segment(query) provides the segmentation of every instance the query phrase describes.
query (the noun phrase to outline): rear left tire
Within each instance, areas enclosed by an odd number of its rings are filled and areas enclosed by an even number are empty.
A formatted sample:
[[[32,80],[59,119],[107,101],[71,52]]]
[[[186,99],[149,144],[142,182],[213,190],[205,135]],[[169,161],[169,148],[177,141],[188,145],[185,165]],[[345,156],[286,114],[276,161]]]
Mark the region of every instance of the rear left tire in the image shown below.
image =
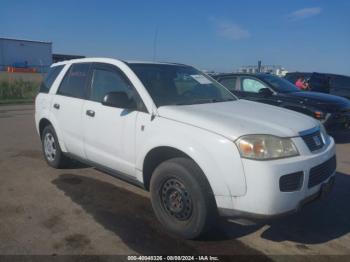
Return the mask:
[[[52,167],[55,168],[62,168],[66,167],[69,163],[70,161],[63,153],[60,147],[57,137],[56,133],[52,125],[49,125],[44,128],[41,138],[42,140],[42,148],[46,162]]]

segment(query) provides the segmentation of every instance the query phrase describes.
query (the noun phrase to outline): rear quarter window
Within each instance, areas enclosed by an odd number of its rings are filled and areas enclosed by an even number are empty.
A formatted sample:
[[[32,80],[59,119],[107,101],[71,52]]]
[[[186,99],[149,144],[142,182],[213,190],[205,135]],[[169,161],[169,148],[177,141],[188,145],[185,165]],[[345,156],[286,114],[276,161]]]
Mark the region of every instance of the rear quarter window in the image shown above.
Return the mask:
[[[39,91],[39,93],[48,93],[53,83],[61,71],[63,69],[64,65],[59,65],[61,66],[55,66],[50,68],[49,71],[41,84]]]

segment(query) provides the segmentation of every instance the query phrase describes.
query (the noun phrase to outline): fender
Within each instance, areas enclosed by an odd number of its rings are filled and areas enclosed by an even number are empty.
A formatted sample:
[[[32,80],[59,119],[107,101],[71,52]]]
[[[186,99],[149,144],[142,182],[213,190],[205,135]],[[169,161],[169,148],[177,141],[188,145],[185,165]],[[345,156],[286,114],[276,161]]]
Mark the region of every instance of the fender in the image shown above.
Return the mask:
[[[246,192],[246,184],[244,172],[242,164],[238,150],[233,142],[219,135],[200,128],[188,125],[163,118],[157,117],[155,121],[150,123],[145,127],[149,130],[146,132],[138,132],[136,142],[137,149],[136,164],[136,169],[142,171],[145,158],[152,149],[163,146],[171,147],[183,152],[193,159],[200,167],[206,176],[211,186],[213,191],[216,196],[243,196]]]
[[[68,152],[66,148],[65,144],[62,138],[64,138],[63,137],[60,126],[59,122],[57,121],[55,116],[50,109],[50,114],[48,119],[52,124],[56,133],[57,137],[58,138],[60,147],[62,151],[63,152],[67,153]],[[52,108],[52,105],[51,106]]]
[[[36,107],[35,116],[36,128],[39,136],[40,134],[40,129],[39,127],[41,120],[45,119],[49,121],[51,123],[55,130],[56,134],[58,138],[61,149],[63,152],[67,152],[65,145],[62,139],[62,135],[61,133],[60,126],[54,115],[51,111],[52,105],[52,95],[50,94],[43,94],[39,93],[36,98],[35,101],[35,109]]]
[[[57,137],[58,138],[60,147],[63,152],[67,153],[67,149],[66,148],[63,140],[61,139],[62,137],[58,122],[56,120],[52,114],[50,113],[51,114],[44,113],[46,114],[42,114],[39,116],[37,116],[38,121],[37,122],[37,131],[40,136],[40,134],[39,125],[41,120],[45,119],[49,121],[53,127],[56,133]]]

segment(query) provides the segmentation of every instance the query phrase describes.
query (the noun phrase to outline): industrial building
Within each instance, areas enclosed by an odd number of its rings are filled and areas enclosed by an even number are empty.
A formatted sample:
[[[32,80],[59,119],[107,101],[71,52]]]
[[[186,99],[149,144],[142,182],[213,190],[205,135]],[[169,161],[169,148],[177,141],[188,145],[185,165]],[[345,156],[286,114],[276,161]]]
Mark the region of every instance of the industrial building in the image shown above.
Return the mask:
[[[85,58],[85,56],[75,55],[59,54],[53,54],[52,57],[53,63],[69,60],[74,59]]]
[[[19,72],[36,72],[41,73],[46,71],[48,67],[52,64],[52,43],[50,42],[36,41],[20,39],[0,38],[0,71]]]
[[[52,54],[52,42],[36,41],[32,40],[18,39],[4,38],[0,38],[0,71],[5,71],[11,73],[17,72],[24,73],[46,73],[50,65],[55,62],[77,58],[83,58],[84,56],[69,55],[63,54]]]
[[[241,66],[238,70],[239,73],[247,73],[251,74],[260,73],[267,73],[276,75],[282,77],[288,72],[285,68],[280,65],[262,65],[261,62],[257,64],[259,65],[251,65]]]

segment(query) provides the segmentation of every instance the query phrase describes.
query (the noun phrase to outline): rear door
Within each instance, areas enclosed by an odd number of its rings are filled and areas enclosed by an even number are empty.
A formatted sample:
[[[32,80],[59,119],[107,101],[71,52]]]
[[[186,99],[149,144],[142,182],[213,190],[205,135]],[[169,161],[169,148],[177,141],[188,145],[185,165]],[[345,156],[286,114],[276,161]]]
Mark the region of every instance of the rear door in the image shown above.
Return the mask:
[[[64,67],[64,65],[58,65],[60,66],[55,66],[50,68],[48,73],[45,77],[45,78],[41,84],[38,95],[37,95],[35,103],[36,109],[36,113],[39,112],[43,113],[44,112],[49,111],[51,103],[51,95],[49,94],[51,87],[55,81],[57,77],[61,72]]]
[[[106,106],[101,103],[105,95],[110,92],[125,92],[130,97],[137,97],[136,91],[128,79],[120,69],[113,65],[102,63],[94,63],[92,67],[91,74],[90,93],[89,98],[84,105],[82,113],[84,132],[84,149],[88,160],[104,167],[118,171],[123,174],[135,176],[135,133],[136,119],[139,113],[137,110],[129,110],[121,108]]]
[[[55,118],[62,137],[59,137],[60,143],[64,143],[67,150],[70,153],[81,158],[85,158],[83,143],[82,111],[83,106],[87,93],[87,85],[91,63],[76,63],[76,64],[72,64],[64,77],[52,101],[52,109],[51,111]]]

